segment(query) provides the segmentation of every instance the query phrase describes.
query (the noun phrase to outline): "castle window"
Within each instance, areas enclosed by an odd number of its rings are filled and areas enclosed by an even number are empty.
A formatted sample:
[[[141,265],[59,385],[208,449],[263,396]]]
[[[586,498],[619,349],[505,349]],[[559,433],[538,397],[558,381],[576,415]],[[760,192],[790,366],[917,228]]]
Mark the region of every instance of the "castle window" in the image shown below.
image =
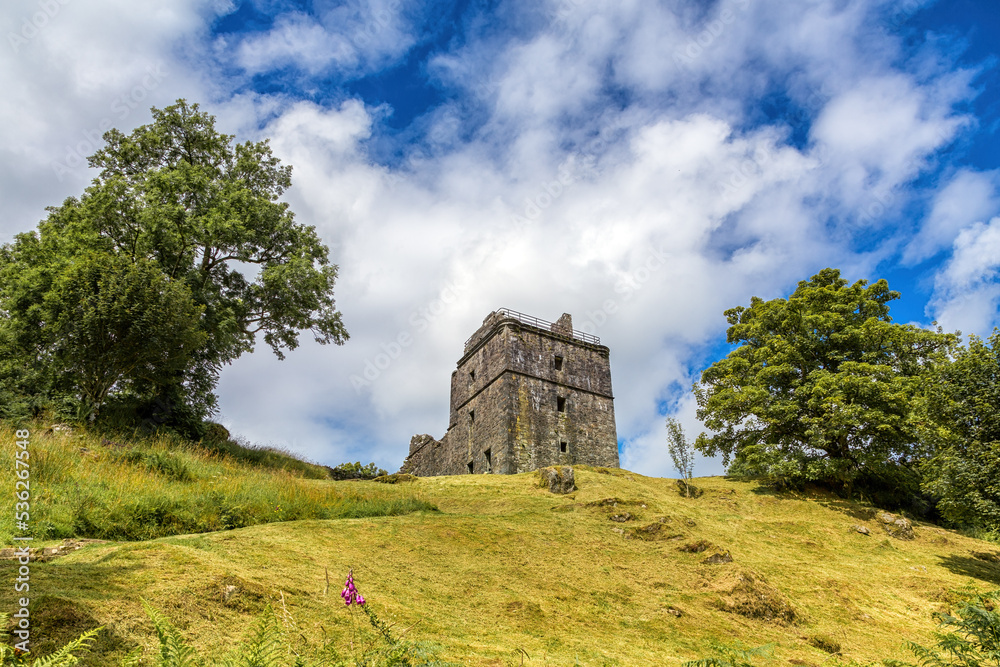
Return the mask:
[[[561,371],[563,366],[563,357],[559,356],[555,356],[555,370],[557,371]]]
[[[557,399],[557,412],[565,412],[566,397],[559,396]]]
[[[469,413],[470,423],[474,423],[475,421],[475,412],[476,411],[472,410]]]
[[[568,443],[564,441],[560,442],[560,451],[565,454],[568,450]]]
[[[475,370],[471,370],[469,374],[470,379],[471,381],[475,381]]]
[[[492,466],[491,449],[487,449],[484,453],[486,461],[487,467],[487,472],[492,472]]]
[[[474,462],[470,461],[467,465],[469,474],[473,474],[474,472]]]

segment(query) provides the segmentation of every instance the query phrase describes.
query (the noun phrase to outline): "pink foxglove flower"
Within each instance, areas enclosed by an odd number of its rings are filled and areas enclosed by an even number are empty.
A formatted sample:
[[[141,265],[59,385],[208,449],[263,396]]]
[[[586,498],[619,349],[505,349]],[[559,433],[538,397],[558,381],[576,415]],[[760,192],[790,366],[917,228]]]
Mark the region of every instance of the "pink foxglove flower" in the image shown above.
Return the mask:
[[[345,600],[345,605],[358,604],[363,606],[365,604],[365,600],[357,590],[354,584],[353,577],[353,570],[351,570],[348,575],[347,579],[345,583],[345,587],[341,593],[341,597]]]

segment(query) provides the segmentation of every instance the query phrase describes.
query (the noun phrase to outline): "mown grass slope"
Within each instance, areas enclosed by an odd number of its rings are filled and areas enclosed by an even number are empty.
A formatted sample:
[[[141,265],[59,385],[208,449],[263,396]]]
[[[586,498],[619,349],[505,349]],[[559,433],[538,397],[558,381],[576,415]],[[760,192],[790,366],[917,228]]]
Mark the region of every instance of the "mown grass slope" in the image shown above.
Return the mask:
[[[915,524],[916,540],[896,540],[885,533],[871,508],[824,495],[775,495],[753,483],[707,478],[694,481],[705,492],[698,498],[681,498],[672,480],[649,478],[625,471],[604,472],[577,467],[578,492],[558,497],[537,486],[536,475],[439,477],[391,486],[365,482],[300,481],[315,492],[369,494],[383,498],[417,497],[439,509],[394,516],[290,521],[209,533],[91,546],[49,562],[32,565],[32,614],[37,636],[57,644],[95,625],[107,626],[97,651],[84,664],[109,665],[136,644],[153,651],[155,639],[139,598],[166,613],[204,656],[220,656],[236,643],[268,603],[278,610],[297,642],[316,644],[327,636],[349,654],[360,619],[342,604],[338,593],[349,568],[369,604],[404,636],[438,643],[441,658],[468,665],[549,665],[672,665],[708,654],[714,643],[777,644],[771,664],[822,665],[839,644],[842,661],[907,657],[902,639],[929,643],[934,624],[930,614],[956,600],[955,590],[970,584],[984,590],[1000,587],[1000,548],[931,525]],[[13,587],[0,588],[0,608],[13,610]],[[729,553],[733,562],[705,564],[714,553]],[[13,566],[3,563],[0,572],[10,580]]]

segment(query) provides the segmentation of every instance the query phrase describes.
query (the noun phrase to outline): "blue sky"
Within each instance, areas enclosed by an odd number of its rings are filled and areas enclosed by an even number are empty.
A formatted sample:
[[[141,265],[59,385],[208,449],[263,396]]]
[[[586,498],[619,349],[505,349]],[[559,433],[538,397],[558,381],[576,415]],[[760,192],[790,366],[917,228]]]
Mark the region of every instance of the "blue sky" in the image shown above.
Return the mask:
[[[895,320],[985,335],[1000,323],[1000,62],[1000,12],[993,1],[784,0],[570,0],[431,2],[363,0],[301,2],[13,0],[2,7],[0,189],[5,205],[0,242],[35,226],[47,207],[81,192],[92,176],[84,162],[108,125],[127,130],[149,121],[148,109],[183,97],[214,113],[221,128],[241,139],[270,139],[276,154],[295,169],[287,198],[301,222],[316,226],[341,271],[336,296],[352,338],[343,348],[304,344],[281,363],[263,347],[223,371],[220,421],[253,441],[283,446],[327,464],[359,459],[397,468],[414,433],[442,435],[447,425],[449,377],[464,341],[490,311],[503,305],[553,321],[564,311],[610,346],[623,466],[648,475],[671,475],[662,416],[677,415],[692,436],[700,430],[689,388],[703,367],[726,352],[724,310],[757,297],[778,298],[825,266],[839,267],[848,280],[885,278],[902,296],[891,309]],[[720,462],[702,460],[697,474],[719,473]]]

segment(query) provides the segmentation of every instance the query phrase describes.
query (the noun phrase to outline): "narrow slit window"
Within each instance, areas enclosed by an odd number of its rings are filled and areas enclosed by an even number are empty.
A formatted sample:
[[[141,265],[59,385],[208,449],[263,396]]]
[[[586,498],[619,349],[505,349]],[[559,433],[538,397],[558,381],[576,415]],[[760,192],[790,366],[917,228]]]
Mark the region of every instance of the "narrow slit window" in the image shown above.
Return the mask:
[[[563,357],[559,356],[557,356],[556,355],[554,364],[555,366],[555,370],[557,371],[561,371],[563,367]]]
[[[560,449],[561,453],[567,453],[568,451],[568,443],[564,441],[560,442]]]
[[[469,412],[469,417],[470,423],[474,423],[475,421],[475,411],[473,410]]]
[[[565,397],[559,396],[561,397],[557,397],[557,412],[565,412],[566,401]]]
[[[476,376],[475,370],[471,370],[469,374],[470,380],[475,382]]]
[[[474,462],[470,461],[467,465],[469,474],[473,474],[474,472]]]
[[[486,461],[487,466],[487,470],[489,473],[492,469],[491,449],[487,449],[484,453]]]

